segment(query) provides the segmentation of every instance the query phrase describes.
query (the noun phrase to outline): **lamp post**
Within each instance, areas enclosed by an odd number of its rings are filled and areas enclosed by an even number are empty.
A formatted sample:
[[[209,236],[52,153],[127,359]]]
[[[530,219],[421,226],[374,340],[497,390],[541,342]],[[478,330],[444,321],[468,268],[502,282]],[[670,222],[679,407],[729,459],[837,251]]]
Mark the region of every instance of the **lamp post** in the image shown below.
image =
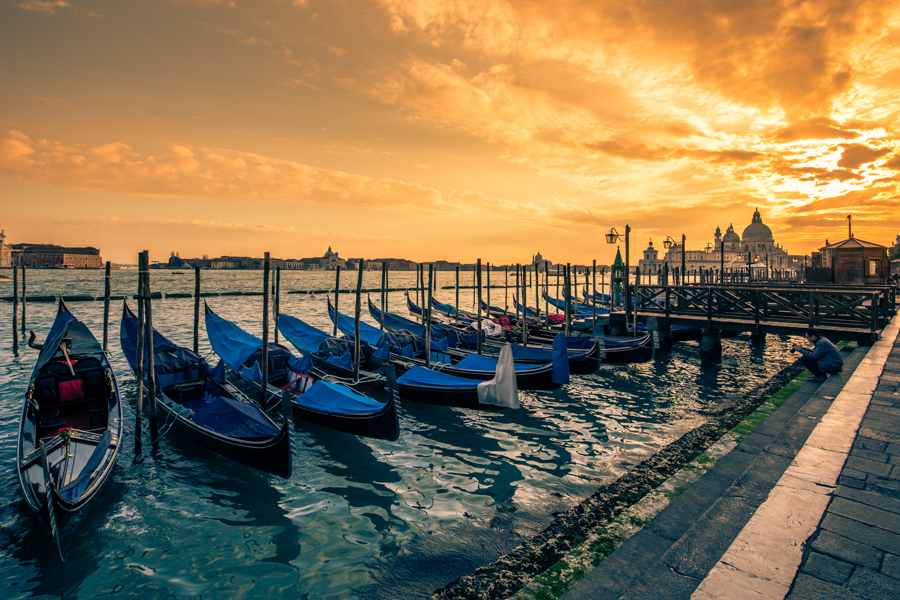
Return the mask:
[[[681,285],[685,285],[686,269],[686,255],[685,251],[686,237],[683,233],[681,244],[681,259],[682,257],[681,266]],[[667,238],[663,243],[665,248],[668,249],[674,244],[677,244],[677,241],[672,239],[671,236],[667,236]]]
[[[624,238],[626,249],[625,258],[624,299],[626,315],[626,324],[629,320],[629,253],[630,235],[631,227],[626,223]],[[609,233],[605,235],[607,243],[614,244],[624,237],[614,228],[611,228]]]

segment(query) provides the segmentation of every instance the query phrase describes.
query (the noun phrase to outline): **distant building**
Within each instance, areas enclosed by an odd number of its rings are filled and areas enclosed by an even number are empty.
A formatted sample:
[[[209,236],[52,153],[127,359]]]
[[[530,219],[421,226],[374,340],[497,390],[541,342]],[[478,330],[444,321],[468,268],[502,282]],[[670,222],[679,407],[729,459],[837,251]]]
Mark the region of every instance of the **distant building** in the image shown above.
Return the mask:
[[[805,263],[806,257],[802,255],[791,255],[775,241],[771,229],[763,223],[758,208],[753,214],[751,222],[744,230],[742,236],[738,235],[731,223],[723,236],[718,226],[714,235],[714,243],[707,243],[706,247],[698,250],[683,249],[684,260],[687,271],[718,271],[724,262],[725,269],[745,269],[749,262],[753,264],[755,272],[760,271],[757,276],[765,274],[766,269],[798,272]],[[670,269],[682,267],[682,248],[680,243],[673,243],[661,259],[651,241],[638,264],[642,274],[655,275],[662,272],[664,264],[668,263]]]
[[[103,268],[103,263],[99,249],[91,247],[79,248],[65,247],[49,244],[35,244],[24,243],[10,245],[10,259],[11,265],[35,268]]]
[[[290,264],[301,264],[303,269],[316,270],[335,270],[339,265],[342,269],[346,267],[346,261],[340,258],[338,253],[332,251],[329,245],[327,252],[322,257],[304,258],[297,260],[291,258]]]
[[[11,259],[11,250],[9,246],[5,241],[6,237],[4,231],[0,229],[0,267],[8,267],[12,266]]]
[[[540,252],[533,256],[531,266],[533,269],[536,265],[541,273],[545,271],[545,270],[549,270],[553,265],[552,261],[547,260],[543,258]]]

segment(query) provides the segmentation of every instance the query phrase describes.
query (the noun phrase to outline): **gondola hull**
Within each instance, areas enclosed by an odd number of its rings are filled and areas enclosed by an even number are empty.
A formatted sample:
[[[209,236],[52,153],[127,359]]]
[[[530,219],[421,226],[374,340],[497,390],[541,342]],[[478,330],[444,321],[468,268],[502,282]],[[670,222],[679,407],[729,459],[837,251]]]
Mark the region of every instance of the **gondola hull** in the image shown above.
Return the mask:
[[[262,427],[266,432],[252,435],[223,432],[229,427],[220,427],[221,431],[212,426],[198,422],[194,414],[213,401],[232,402],[243,395],[239,389],[230,384],[222,384],[201,373],[201,366],[206,364],[198,355],[173,344],[154,329],[153,346],[156,355],[165,352],[187,357],[183,366],[179,366],[179,373],[185,372],[185,379],[162,386],[157,392],[156,407],[163,414],[162,427],[172,427],[209,449],[241,464],[285,478],[291,475],[293,452],[291,433],[293,419],[289,400],[282,399],[283,422],[279,427],[250,402],[237,402],[230,405],[241,411],[241,406],[256,428]],[[123,308],[121,340],[123,350],[132,369],[136,368],[136,341],[137,319],[126,303]],[[161,379],[157,362],[156,380]]]
[[[17,449],[17,473],[26,505],[39,516],[41,522],[55,540],[61,560],[65,560],[68,549],[80,525],[95,504],[102,489],[111,476],[120,447],[123,423],[119,389],[106,355],[89,330],[72,316],[61,299],[57,317],[43,346],[34,370],[26,394],[19,430]]]

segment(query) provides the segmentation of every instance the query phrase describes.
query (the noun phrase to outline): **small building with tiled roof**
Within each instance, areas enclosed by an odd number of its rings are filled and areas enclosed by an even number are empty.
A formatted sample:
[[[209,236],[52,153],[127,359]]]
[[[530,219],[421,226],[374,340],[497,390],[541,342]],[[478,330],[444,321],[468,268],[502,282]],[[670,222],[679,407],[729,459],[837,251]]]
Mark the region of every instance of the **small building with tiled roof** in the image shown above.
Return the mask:
[[[832,277],[832,283],[837,284],[857,285],[862,284],[885,284],[890,273],[890,266],[887,256],[887,247],[853,237],[833,244],[828,244],[820,249],[822,263],[823,267],[830,268]]]

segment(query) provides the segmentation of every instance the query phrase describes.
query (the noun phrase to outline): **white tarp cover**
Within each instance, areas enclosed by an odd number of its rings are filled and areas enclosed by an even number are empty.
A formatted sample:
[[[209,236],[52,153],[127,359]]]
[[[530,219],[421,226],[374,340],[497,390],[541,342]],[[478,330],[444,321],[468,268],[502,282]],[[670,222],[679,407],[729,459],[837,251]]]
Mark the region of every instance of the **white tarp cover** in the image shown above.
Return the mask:
[[[492,380],[479,383],[477,387],[479,402],[483,404],[488,404],[510,408],[520,408],[514,362],[511,346],[507,343],[501,350],[499,357],[495,376]]]

